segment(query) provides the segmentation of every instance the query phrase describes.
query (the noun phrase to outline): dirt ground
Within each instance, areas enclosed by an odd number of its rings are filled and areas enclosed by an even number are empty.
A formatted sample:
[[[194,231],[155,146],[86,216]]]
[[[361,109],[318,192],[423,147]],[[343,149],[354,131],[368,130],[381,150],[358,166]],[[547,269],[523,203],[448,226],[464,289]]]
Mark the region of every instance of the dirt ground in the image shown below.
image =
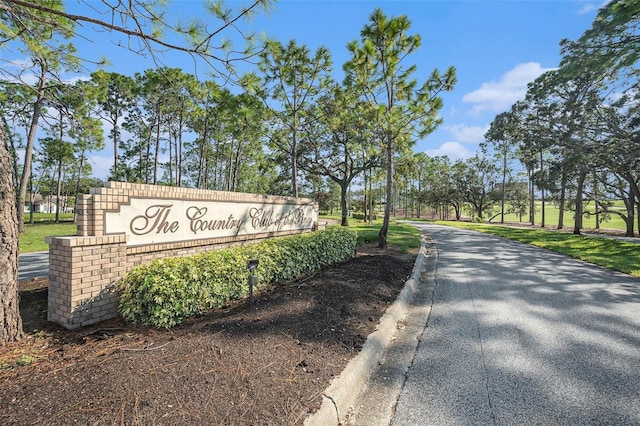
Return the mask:
[[[359,351],[385,310],[395,299],[411,273],[417,252],[404,254],[392,248],[383,252],[371,246],[361,247],[356,257],[284,286],[264,290],[258,294],[253,308],[245,302],[189,320],[171,331],[131,326],[115,319],[83,330],[68,331],[46,322],[47,279],[21,283],[21,312],[28,337],[24,341],[0,347],[0,425],[285,425],[302,424],[305,418],[320,407],[322,394],[331,381]]]

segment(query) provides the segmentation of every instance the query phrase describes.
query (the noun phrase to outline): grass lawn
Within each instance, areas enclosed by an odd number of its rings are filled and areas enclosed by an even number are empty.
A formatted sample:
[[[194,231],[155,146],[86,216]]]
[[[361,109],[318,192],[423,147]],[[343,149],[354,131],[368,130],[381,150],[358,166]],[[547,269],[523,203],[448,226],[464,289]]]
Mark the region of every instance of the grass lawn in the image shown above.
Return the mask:
[[[414,227],[406,224],[396,223],[391,221],[387,235],[387,244],[399,246],[403,252],[407,252],[410,248],[419,248],[421,243],[420,238],[420,232]],[[349,228],[353,229],[357,231],[359,244],[370,243],[374,243],[378,241],[378,233],[383,223],[382,219],[374,220],[371,225],[359,219],[349,218]],[[320,219],[330,219],[341,220],[341,216],[337,215],[323,215]]]
[[[435,223],[459,227],[492,234],[540,247],[571,256],[578,259],[631,275],[635,277],[640,277],[640,244],[610,238],[575,235],[570,233],[538,229],[521,228],[465,222],[437,221]]]
[[[545,202],[545,225],[550,226],[557,226],[559,218],[559,210],[552,202]],[[626,230],[626,226],[623,220],[617,214],[611,214],[609,220],[601,223],[599,227],[609,229]],[[563,221],[564,228],[573,228],[574,222],[574,215],[572,211],[565,211]],[[583,218],[583,226],[587,228],[596,229],[595,215],[585,216]],[[540,200],[536,201],[535,224],[541,224],[542,216],[542,204]],[[513,222],[520,222],[520,217],[515,214],[507,214],[504,221]],[[616,210],[625,209],[621,201],[613,206]],[[594,210],[592,205],[585,205],[585,211],[592,211]],[[528,223],[528,213],[521,218],[523,222]],[[497,222],[501,221],[499,215],[492,221]]]
[[[48,251],[49,247],[45,242],[45,237],[52,236],[76,235],[76,224],[72,222],[66,222],[57,224],[53,223],[46,223],[25,224],[25,232],[19,236],[19,253],[21,254],[31,252],[44,251]]]

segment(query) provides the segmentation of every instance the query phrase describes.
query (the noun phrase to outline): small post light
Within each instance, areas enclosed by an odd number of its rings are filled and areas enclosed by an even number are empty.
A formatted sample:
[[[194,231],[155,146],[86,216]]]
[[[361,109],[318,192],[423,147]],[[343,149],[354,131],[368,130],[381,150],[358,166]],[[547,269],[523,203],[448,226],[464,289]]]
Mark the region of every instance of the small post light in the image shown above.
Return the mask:
[[[253,286],[257,286],[258,283],[257,278],[255,271],[259,263],[258,259],[250,259],[247,264],[247,268],[249,271],[249,277],[248,281],[249,287],[249,302],[250,306],[253,306]]]

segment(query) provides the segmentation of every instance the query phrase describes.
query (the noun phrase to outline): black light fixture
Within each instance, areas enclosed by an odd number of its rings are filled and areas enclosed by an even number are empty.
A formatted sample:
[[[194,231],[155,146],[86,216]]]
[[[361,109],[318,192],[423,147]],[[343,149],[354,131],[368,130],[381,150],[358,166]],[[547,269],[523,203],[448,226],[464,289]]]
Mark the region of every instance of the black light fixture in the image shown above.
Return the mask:
[[[259,262],[257,259],[250,259],[247,264],[247,268],[249,271],[249,277],[248,281],[249,285],[249,305],[253,307],[253,286],[257,286],[258,282],[257,277],[255,271],[258,266]]]

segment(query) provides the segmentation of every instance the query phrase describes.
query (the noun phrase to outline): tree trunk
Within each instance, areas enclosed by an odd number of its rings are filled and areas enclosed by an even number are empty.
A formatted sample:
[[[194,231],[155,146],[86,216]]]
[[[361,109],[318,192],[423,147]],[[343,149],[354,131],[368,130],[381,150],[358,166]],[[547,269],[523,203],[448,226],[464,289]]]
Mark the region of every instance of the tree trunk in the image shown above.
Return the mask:
[[[421,215],[421,199],[422,193],[421,178],[421,174],[419,169],[418,174],[418,191],[417,210],[417,218],[420,219]]]
[[[627,236],[634,237],[634,206],[638,207],[637,208],[637,213],[636,218],[638,222],[638,230],[640,236],[640,188],[638,188],[637,182],[633,179],[628,179],[630,184],[630,188],[629,192],[630,194],[629,199],[631,207],[630,212],[630,220],[631,224],[630,235]]]
[[[233,170],[232,185],[232,191],[235,192],[238,190],[238,185],[239,181],[240,169],[243,150],[242,152],[243,145],[240,141],[238,147],[236,151]]]
[[[634,237],[634,224],[635,218],[634,220],[635,202],[635,195],[633,191],[629,191],[629,198],[624,200],[625,205],[627,213],[626,217],[625,215],[620,215],[625,222],[626,226],[626,230],[625,237]]]
[[[638,202],[637,205],[637,213],[636,218],[637,216],[638,225],[639,235],[640,233],[640,202]],[[633,236],[633,228],[632,231],[632,235],[630,236]]]
[[[367,222],[368,218],[368,207],[369,197],[367,191],[367,187],[368,181],[367,172],[365,169],[363,173],[364,181],[364,185],[363,192],[364,196],[363,205],[363,222]]]
[[[205,189],[204,182],[204,176],[203,174],[205,169],[204,164],[205,166],[205,155],[206,133],[206,128],[198,148],[199,152],[199,156],[198,160],[199,164],[197,172],[196,188]]]
[[[601,220],[599,204],[598,184],[597,177],[597,172],[598,171],[594,170],[593,175],[593,196],[595,211],[595,227],[596,229],[600,229],[600,222]]]
[[[58,164],[57,176],[56,195],[56,206],[55,219],[55,223],[60,223],[60,212],[61,204],[60,204],[62,184],[62,158],[60,158]]]
[[[391,141],[388,141],[387,146],[387,168],[386,191],[386,203],[383,224],[378,235],[379,243],[378,248],[387,249],[387,236],[390,220],[393,191],[393,148],[391,145]]]
[[[31,175],[32,161],[32,156],[42,105],[44,101],[46,80],[47,66],[46,62],[41,64],[41,72],[38,89],[37,98],[34,104],[33,113],[31,120],[24,157],[24,165],[20,182],[17,213],[18,225],[19,232],[24,232],[24,206],[29,179]],[[2,140],[3,150],[5,149],[4,134],[3,132]]]
[[[160,139],[161,113],[162,112],[158,111],[157,116],[157,121],[158,119],[156,132],[155,151],[154,155],[153,176],[153,184],[156,185],[158,181],[159,152],[160,148]]]
[[[345,180],[341,182],[339,182],[341,190],[340,205],[341,203],[341,226],[349,226],[348,213],[348,209],[347,194],[348,184]]]
[[[557,227],[558,230],[563,229],[564,213],[565,208],[566,186],[566,171],[563,169],[561,181],[561,189],[559,203],[559,215]]]
[[[408,184],[407,179],[405,176],[404,189],[404,214],[405,220],[408,216],[408,212],[407,214],[408,206]]]
[[[145,173],[145,179],[144,183],[149,185],[150,181],[150,177],[151,155],[151,148],[153,137],[153,133],[151,125],[148,130],[148,135],[146,147],[145,168],[144,175]]]
[[[19,340],[24,336],[19,309],[18,276],[18,238],[19,232],[16,211],[16,201],[10,154],[6,148],[4,132],[0,126],[0,328],[0,345]]]
[[[113,177],[115,181],[120,181],[122,180],[119,175],[118,147],[119,132],[118,123],[118,113],[119,109],[116,105],[115,110],[111,116],[112,123],[113,127],[113,146],[114,154],[113,173]]]
[[[573,234],[577,235],[581,234],[582,225],[583,209],[583,193],[584,183],[587,175],[586,171],[581,171],[578,179],[576,191],[575,206],[575,210],[574,225]]]
[[[535,224],[535,187],[533,177],[533,168],[528,167],[529,185],[529,217],[530,223],[533,227]]]
[[[33,186],[33,177],[31,173],[29,180],[30,205],[29,210],[29,223],[33,225],[34,223],[34,218],[35,200],[35,196]]]
[[[636,215],[638,223],[638,228],[639,234],[640,236],[640,201],[636,200],[637,204],[637,215]],[[632,231],[632,235],[630,236],[633,236],[633,228]],[[635,194],[638,195],[640,196],[639,194]]]
[[[84,169],[85,155],[85,151],[86,150],[82,149],[79,158],[79,162],[77,171],[78,175],[77,176],[74,194],[75,196],[75,203],[73,211],[74,215],[74,223],[77,223],[77,205],[79,197],[81,184],[82,170]]]
[[[293,131],[291,150],[290,154],[291,156],[291,173],[292,197],[298,197],[297,168],[297,158],[298,154],[297,147],[297,133],[295,129]],[[294,116],[294,127],[295,126],[296,120]]]
[[[368,221],[369,225],[371,225],[373,220],[373,199],[372,180],[373,180],[371,167],[370,169],[369,167],[369,216]]]
[[[545,191],[544,187],[545,183],[544,176],[544,171],[543,154],[542,150],[540,150],[540,154],[541,180],[542,184],[541,185],[541,205],[542,203],[541,210],[541,228],[544,228],[546,224],[545,221],[545,211],[546,207],[545,196]]]
[[[502,176],[501,211],[501,224],[504,224],[505,218],[506,191],[506,186],[507,164],[507,155],[506,150],[503,154],[503,171]]]
[[[184,123],[184,113],[182,110],[180,113],[179,131],[178,134],[177,153],[176,176],[176,183],[178,187],[182,187],[182,172],[183,158],[182,154],[183,148],[183,139],[182,139]]]
[[[173,155],[174,155],[172,139],[176,138],[175,137],[169,126],[168,138],[167,138],[169,158],[168,165],[168,186],[174,186],[173,163]]]

